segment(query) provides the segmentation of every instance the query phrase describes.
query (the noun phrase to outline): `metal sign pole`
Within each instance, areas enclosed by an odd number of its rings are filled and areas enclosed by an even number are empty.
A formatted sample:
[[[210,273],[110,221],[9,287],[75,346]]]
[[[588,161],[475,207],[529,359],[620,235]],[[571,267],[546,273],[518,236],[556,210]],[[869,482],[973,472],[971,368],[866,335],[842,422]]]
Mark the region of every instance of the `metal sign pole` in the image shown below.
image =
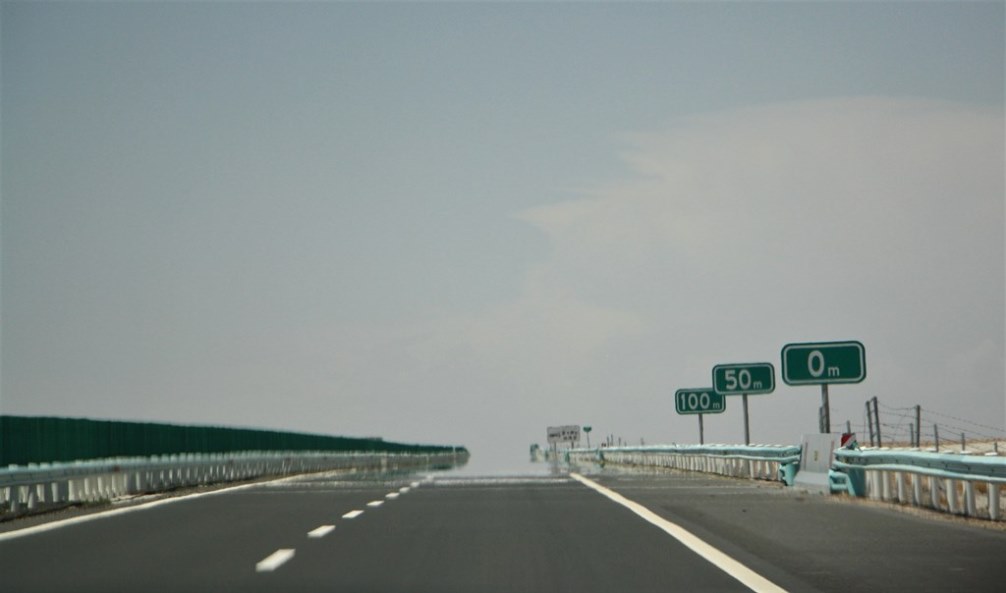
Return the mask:
[[[703,418],[704,414],[698,414],[698,419],[700,438],[700,445],[704,444],[704,431]]]
[[[828,383],[821,383],[822,409],[823,410],[821,432],[824,433],[830,433],[830,409],[829,402]]]
[[[744,417],[744,424],[745,446],[750,445],[749,426],[748,401],[748,396],[745,392],[742,396],[743,407]]]

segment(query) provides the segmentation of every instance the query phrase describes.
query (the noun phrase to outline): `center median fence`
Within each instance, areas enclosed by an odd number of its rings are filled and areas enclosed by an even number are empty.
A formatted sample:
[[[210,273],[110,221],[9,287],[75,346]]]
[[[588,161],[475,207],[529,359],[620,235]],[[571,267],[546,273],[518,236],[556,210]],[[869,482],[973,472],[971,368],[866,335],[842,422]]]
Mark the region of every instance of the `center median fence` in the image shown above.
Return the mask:
[[[388,442],[378,438],[364,439],[222,427],[189,426],[80,419],[1,416],[0,425],[0,518],[78,503],[107,501],[122,496],[159,492],[178,488],[313,472],[339,470],[382,471],[440,469],[466,464],[470,453],[463,447],[416,445]]]
[[[754,479],[783,481],[790,485],[799,463],[801,450],[800,446],[760,445],[745,446],[737,445],[659,445],[634,447],[614,447],[594,449],[574,449],[568,452],[568,458],[571,463],[596,463],[674,469],[710,473],[727,476]]]

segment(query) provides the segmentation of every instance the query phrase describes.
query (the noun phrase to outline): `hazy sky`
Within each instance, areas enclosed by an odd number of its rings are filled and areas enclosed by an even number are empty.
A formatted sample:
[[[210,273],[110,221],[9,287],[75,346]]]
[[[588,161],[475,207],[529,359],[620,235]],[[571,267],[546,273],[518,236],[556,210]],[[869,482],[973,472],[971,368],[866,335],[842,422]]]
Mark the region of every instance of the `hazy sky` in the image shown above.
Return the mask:
[[[868,396],[893,409],[915,405],[1001,430],[1006,420],[1004,210],[1004,3],[306,3],[2,2],[1,163],[2,167],[2,363],[0,412],[237,425],[467,445],[485,467],[516,463],[552,424],[582,423],[636,442],[697,442],[696,420],[674,415],[673,391],[707,385],[716,363],[770,361],[780,370],[780,349],[788,342],[857,339],[867,347],[867,381],[831,388],[832,421],[861,424]],[[776,393],[750,398],[753,441],[794,443],[817,428],[818,387],[787,387],[778,376]],[[708,441],[742,442],[740,401],[730,398],[727,413],[705,421]]]

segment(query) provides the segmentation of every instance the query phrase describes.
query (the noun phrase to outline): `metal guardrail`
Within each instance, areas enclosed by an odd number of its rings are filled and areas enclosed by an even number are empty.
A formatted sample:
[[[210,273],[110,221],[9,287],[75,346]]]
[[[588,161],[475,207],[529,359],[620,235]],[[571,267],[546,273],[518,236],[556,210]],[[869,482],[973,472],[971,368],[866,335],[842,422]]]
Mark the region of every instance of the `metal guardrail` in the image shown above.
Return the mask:
[[[342,453],[320,452],[255,452],[220,454],[189,454],[142,458],[121,458],[67,463],[14,466],[0,471],[0,516],[34,511],[61,505],[110,500],[122,496],[159,492],[177,488],[237,481],[267,476],[288,475],[340,469],[391,471],[398,469],[451,466],[467,462],[468,452],[461,450],[453,453]]]
[[[834,452],[835,459],[829,478],[832,492],[845,492],[855,496],[922,507],[953,514],[999,521],[1006,517],[1006,457],[990,455],[971,455],[888,449],[839,449]],[[619,447],[569,450],[566,455],[571,463],[607,463],[630,466],[666,468],[717,474],[734,477],[781,481],[792,486],[801,458],[801,446],[680,445],[675,446]]]
[[[709,473],[727,476],[754,479],[781,481],[791,484],[799,462],[801,450],[800,446],[764,445],[743,446],[739,445],[658,445],[635,447],[616,447],[592,449],[572,449],[567,455],[570,462],[594,462],[647,467],[655,467]]]
[[[850,495],[917,506],[949,513],[1001,521],[1005,515],[1003,507],[1003,489],[1006,484],[1006,457],[923,452],[916,450],[862,450],[840,449],[835,452],[833,471],[840,479],[831,481],[841,485]]]

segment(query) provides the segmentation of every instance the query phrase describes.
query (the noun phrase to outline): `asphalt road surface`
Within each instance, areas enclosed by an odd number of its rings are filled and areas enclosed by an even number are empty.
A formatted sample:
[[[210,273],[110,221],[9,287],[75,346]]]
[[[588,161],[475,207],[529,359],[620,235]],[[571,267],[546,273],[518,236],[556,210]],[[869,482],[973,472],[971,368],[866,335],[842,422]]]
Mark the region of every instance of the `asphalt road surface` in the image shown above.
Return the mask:
[[[777,485],[682,473],[624,474],[607,471],[596,473],[477,478],[446,475],[318,475],[254,485],[132,509],[46,530],[8,523],[0,534],[0,592],[195,592],[208,591],[384,593],[598,592],[739,591],[841,592],[1006,591],[1006,532],[971,526],[958,521],[919,517],[877,506],[843,503],[818,495],[802,495]]]

